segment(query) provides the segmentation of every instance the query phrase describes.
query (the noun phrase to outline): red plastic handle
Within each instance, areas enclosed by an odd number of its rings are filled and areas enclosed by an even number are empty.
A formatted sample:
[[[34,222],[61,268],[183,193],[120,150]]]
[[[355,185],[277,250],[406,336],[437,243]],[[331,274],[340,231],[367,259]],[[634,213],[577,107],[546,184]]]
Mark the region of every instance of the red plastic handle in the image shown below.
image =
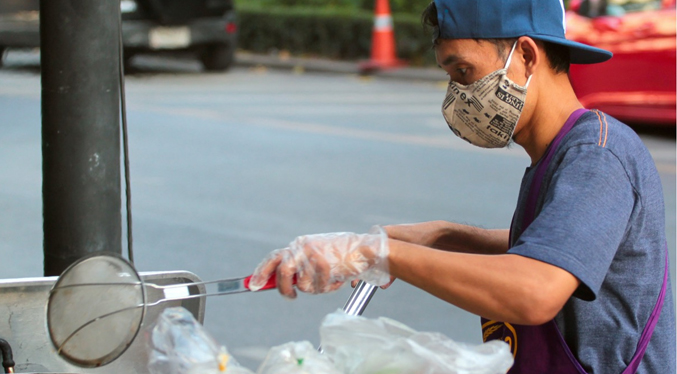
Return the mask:
[[[266,284],[261,288],[258,290],[267,290],[277,288],[276,278],[276,274],[272,274],[269,278]],[[250,275],[244,279],[244,284],[245,288],[249,289],[250,287],[249,286],[251,279],[253,275]],[[296,285],[297,281],[297,277],[295,274],[292,280],[292,285]]]

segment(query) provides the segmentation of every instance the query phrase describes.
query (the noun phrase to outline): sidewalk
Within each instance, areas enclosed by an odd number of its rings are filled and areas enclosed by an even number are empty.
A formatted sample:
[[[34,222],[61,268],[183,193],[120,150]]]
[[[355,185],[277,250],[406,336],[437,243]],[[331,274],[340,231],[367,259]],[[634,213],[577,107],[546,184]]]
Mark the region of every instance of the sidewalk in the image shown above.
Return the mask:
[[[316,58],[305,58],[293,57],[285,55],[269,55],[255,54],[248,52],[241,51],[236,54],[235,65],[250,67],[262,66],[273,69],[344,74],[361,74],[359,67],[359,62],[349,61],[339,61]],[[385,78],[404,80],[414,80],[434,82],[446,82],[448,79],[442,69],[436,68],[414,67],[404,67],[395,69],[377,71],[368,75]]]

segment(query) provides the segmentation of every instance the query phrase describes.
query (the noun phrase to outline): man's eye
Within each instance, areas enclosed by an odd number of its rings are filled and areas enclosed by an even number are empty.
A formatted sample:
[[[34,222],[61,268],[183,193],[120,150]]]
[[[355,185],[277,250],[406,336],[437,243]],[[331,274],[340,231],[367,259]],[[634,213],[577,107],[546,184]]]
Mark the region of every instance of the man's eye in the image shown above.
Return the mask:
[[[456,70],[459,72],[459,75],[464,76],[467,74],[467,70],[469,69],[466,68],[460,68]]]

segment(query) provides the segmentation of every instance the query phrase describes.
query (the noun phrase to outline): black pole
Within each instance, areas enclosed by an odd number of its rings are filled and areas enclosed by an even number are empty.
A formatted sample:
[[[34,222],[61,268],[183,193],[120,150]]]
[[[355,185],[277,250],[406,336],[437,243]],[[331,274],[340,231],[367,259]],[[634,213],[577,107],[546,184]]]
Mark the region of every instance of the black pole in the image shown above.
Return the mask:
[[[44,276],[58,275],[74,261],[93,252],[106,251],[121,254],[120,141],[119,125],[118,24],[119,0],[40,0],[40,15],[42,106]]]

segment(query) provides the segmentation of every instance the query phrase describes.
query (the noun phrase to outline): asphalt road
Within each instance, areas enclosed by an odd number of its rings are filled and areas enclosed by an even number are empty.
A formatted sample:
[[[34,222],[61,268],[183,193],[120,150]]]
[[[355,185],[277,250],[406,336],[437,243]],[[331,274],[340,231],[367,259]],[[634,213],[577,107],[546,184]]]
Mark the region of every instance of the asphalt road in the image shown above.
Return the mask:
[[[297,235],[333,231],[366,231],[373,225],[443,219],[494,228],[508,227],[522,174],[529,161],[521,148],[487,151],[472,147],[452,136],[439,113],[446,86],[428,82],[367,79],[356,76],[273,71],[262,68],[237,68],[225,74],[204,74],[191,62],[166,62],[151,60],[138,62],[139,66],[127,79],[136,267],[141,271],[164,270],[189,270],[205,280],[247,275],[270,250],[284,246]],[[1,278],[42,276],[41,160],[40,149],[40,80],[34,55],[10,55],[0,73],[0,241]],[[318,327],[324,315],[342,307],[351,292],[348,287],[327,295],[303,295],[291,302],[272,292],[209,298],[205,322],[208,331],[246,365],[255,368],[269,347],[293,340],[319,342]],[[479,319],[408,285],[397,281],[388,291],[378,291],[364,315],[390,317],[421,331],[439,331],[461,342],[480,343]],[[675,251],[675,140],[673,136],[641,134],[655,159],[663,181],[673,284]]]

